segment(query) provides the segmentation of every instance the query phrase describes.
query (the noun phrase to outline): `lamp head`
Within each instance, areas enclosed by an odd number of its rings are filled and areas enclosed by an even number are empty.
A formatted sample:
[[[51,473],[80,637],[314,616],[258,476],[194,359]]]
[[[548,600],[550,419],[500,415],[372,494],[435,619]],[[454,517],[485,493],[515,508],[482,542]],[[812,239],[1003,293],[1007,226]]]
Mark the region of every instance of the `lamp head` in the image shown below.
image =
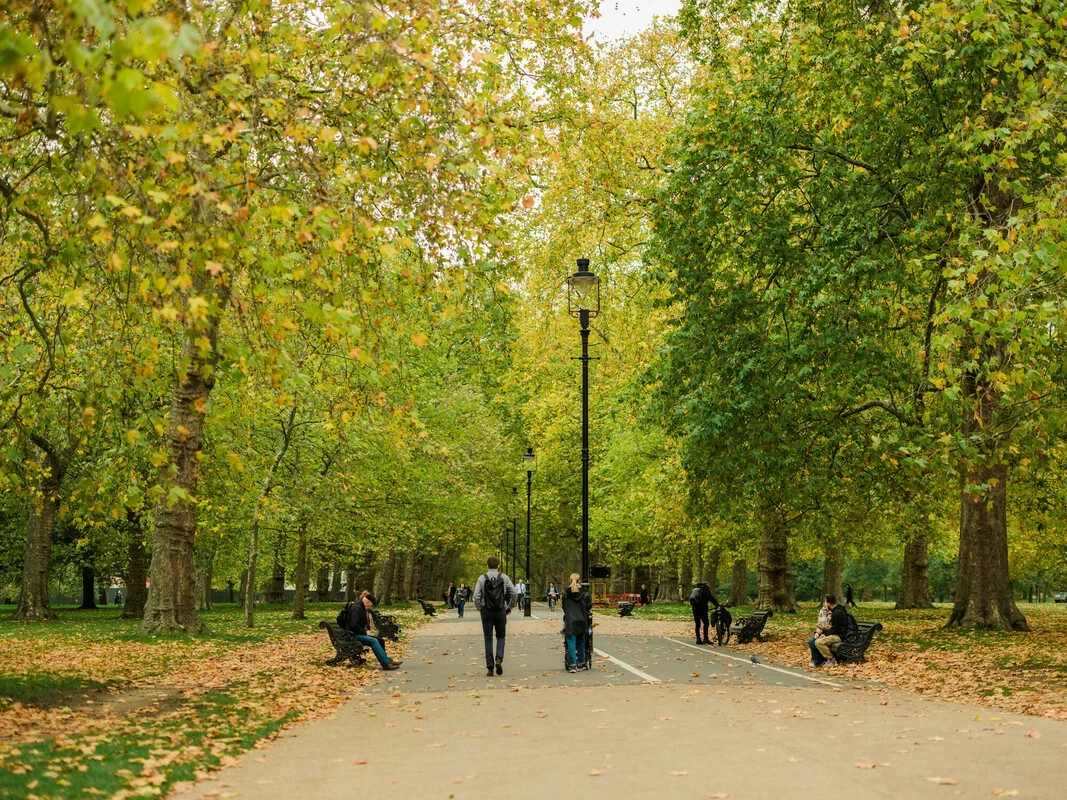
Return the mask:
[[[591,318],[599,313],[600,299],[599,295],[600,281],[599,277],[589,270],[589,259],[580,257],[577,261],[577,271],[567,278],[568,290],[568,311],[573,316],[578,316],[580,311],[586,311]]]
[[[527,470],[532,470],[536,457],[533,451],[532,446],[528,446],[526,453],[522,457]]]

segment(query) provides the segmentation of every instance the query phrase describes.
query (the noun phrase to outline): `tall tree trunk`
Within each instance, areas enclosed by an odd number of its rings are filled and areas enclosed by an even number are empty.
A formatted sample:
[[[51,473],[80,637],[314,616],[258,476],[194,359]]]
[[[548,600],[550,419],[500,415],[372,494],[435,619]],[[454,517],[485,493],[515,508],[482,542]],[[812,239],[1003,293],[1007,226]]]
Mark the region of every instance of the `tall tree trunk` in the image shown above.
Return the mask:
[[[960,532],[960,554],[954,607],[947,626],[995,630],[1030,630],[1026,619],[1016,606],[1009,578],[1006,515],[1007,466],[1000,463],[975,469],[967,474],[966,482],[972,485],[988,485],[987,491],[975,498],[964,490],[962,494]]]
[[[281,559],[280,550],[275,548],[272,566],[272,573],[266,594],[266,602],[273,604],[281,604],[285,602],[285,566]]]
[[[97,609],[94,595],[95,591],[95,572],[92,566],[84,565],[81,570],[82,574],[82,602],[78,609],[85,610]]]
[[[295,576],[295,588],[293,618],[299,620],[305,619],[305,598],[309,580],[307,556],[307,536],[308,522],[304,519],[298,529],[297,550],[297,560]]]
[[[410,601],[414,596],[413,594],[415,590],[416,558],[414,550],[410,550],[405,556],[403,591],[402,601]]]
[[[793,586],[793,575],[788,548],[788,535],[778,515],[770,512],[765,518],[758,554],[759,590],[756,606],[757,610],[772,610],[776,612],[795,612],[795,600]]]
[[[23,621],[45,621],[57,618],[49,603],[49,576],[54,527],[60,504],[60,487],[68,461],[59,457],[50,444],[44,451],[48,473],[42,476],[38,485],[39,495],[32,500],[30,504],[19,604],[12,619]]]
[[[98,598],[97,603],[101,606],[108,606],[108,590],[111,581],[110,576],[101,571],[97,573],[97,590]]]
[[[330,589],[329,600],[333,602],[337,602],[342,600],[342,568],[339,560],[334,560],[332,568],[332,579]]]
[[[238,597],[238,602],[241,608],[245,606],[248,587],[248,570],[247,566],[241,573],[239,584]]]
[[[146,550],[141,516],[133,511],[127,511],[127,528],[129,532],[129,560],[126,577],[126,599],[122,619],[139,619],[143,616],[147,595],[146,579],[147,575]]]
[[[748,583],[748,572],[747,561],[742,558],[738,558],[733,563],[731,571],[731,580],[729,600],[730,605],[735,606],[743,606],[749,604]]]
[[[257,572],[260,522],[265,504],[275,485],[275,477],[292,441],[298,404],[294,403],[282,428],[282,436],[269,470],[263,479],[253,512],[249,548],[248,571],[248,592],[245,599],[245,627],[254,628],[254,606]]]
[[[322,564],[317,571],[316,590],[316,597],[319,602],[328,602],[330,598],[329,584],[330,572],[330,568],[329,564]]]
[[[352,602],[358,597],[357,592],[360,591],[356,578],[356,568],[354,562],[349,562],[345,570],[346,575],[345,590],[345,602]]]
[[[707,581],[712,588],[713,592],[717,590],[718,582],[718,570],[721,559],[722,551],[721,547],[715,547],[710,550],[703,562],[701,570],[701,575],[703,580]]]
[[[925,526],[916,529],[910,540],[905,543],[900,593],[895,608],[902,609],[933,608],[929,590],[928,557],[928,538]]]
[[[684,591],[688,591],[694,584],[694,571],[693,564],[697,556],[691,552],[685,557],[681,558],[680,583]]]
[[[375,582],[375,589],[374,593],[381,603],[389,602],[383,598],[392,596],[392,584],[395,567],[396,554],[395,550],[391,548],[388,553],[381,566]]]
[[[823,595],[833,595],[839,602],[843,602],[842,584],[843,548],[839,545],[828,546],[825,552],[824,562]]]
[[[196,606],[198,611],[207,610],[208,606],[207,602],[210,595],[210,571],[202,566],[195,571],[195,586]]]
[[[395,589],[401,586],[403,574],[403,559],[399,558],[394,555],[393,562],[394,573],[387,590],[382,600],[383,604],[392,604],[394,601],[394,595]]]

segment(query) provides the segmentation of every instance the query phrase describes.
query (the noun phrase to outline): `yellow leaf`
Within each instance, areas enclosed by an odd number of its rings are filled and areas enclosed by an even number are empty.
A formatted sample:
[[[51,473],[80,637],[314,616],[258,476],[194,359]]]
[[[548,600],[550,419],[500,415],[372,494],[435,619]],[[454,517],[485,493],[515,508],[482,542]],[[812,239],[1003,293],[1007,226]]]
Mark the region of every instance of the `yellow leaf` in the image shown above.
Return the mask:
[[[411,339],[412,343],[417,347],[421,348],[425,346],[429,338],[427,334],[419,332],[421,333],[412,334]]]

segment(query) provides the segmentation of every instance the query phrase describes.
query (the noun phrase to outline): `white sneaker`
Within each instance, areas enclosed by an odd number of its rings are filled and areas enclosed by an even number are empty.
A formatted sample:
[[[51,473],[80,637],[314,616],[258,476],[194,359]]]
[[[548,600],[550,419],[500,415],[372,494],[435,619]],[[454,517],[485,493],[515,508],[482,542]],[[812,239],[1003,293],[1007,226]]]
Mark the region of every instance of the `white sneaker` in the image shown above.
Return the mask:
[[[839,665],[838,664],[835,659],[829,659],[826,663],[826,665],[835,667]]]
[[[813,660],[809,662],[809,668],[817,668],[817,666]]]

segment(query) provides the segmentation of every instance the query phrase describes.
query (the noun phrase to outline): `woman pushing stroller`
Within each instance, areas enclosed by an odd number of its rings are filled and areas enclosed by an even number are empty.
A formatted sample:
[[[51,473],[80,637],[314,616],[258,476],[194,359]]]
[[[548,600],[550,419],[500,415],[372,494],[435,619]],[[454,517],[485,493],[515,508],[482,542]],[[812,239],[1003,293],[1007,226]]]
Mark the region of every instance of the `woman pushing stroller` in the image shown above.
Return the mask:
[[[562,599],[563,618],[568,672],[576,672],[588,666],[587,639],[591,627],[593,602],[588,590],[582,586],[579,573],[571,573],[569,586],[564,591]]]

